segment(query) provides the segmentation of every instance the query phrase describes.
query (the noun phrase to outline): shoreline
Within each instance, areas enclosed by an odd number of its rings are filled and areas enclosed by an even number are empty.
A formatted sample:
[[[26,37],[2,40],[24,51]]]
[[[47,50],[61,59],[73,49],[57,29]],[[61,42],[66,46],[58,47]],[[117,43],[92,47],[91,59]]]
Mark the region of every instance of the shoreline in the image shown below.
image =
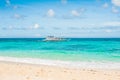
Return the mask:
[[[78,68],[83,69],[83,68],[90,69],[115,69],[120,70],[120,63],[116,62],[77,62],[67,61],[53,60],[42,59],[32,58],[22,58],[8,57],[4,57],[0,56],[0,62],[11,62],[15,63],[13,62],[18,63],[22,63],[27,64],[38,65],[53,66],[57,67],[72,68],[76,68],[80,69]]]
[[[120,80],[120,70],[106,69],[97,69],[79,68],[61,67],[57,66],[43,65],[39,65],[23,63],[7,62],[0,61],[0,80]]]
[[[119,68],[114,69],[108,68],[110,69],[104,68],[96,68],[80,67],[70,66],[70,64],[68,65],[64,63],[64,67],[63,65],[58,65],[59,62],[60,64],[60,61],[57,61],[57,64],[54,63],[53,65],[53,63],[51,64],[50,62],[55,62],[53,61],[46,61],[47,63],[44,62],[44,59],[43,61],[39,59],[38,61],[38,59],[30,59],[26,58],[28,59],[20,58],[21,59],[15,58],[11,58],[0,57],[0,80],[120,80],[120,68],[118,69]],[[35,61],[37,60],[38,64]],[[31,62],[30,60],[32,60],[32,64]]]

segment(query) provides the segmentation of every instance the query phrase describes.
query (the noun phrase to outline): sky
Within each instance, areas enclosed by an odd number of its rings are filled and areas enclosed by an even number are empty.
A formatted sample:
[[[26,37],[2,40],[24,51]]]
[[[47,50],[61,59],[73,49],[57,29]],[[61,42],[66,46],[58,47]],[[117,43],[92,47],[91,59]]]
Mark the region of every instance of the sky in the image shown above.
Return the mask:
[[[0,0],[0,38],[37,38],[49,36],[66,37],[71,37],[90,38],[120,38],[120,0]]]

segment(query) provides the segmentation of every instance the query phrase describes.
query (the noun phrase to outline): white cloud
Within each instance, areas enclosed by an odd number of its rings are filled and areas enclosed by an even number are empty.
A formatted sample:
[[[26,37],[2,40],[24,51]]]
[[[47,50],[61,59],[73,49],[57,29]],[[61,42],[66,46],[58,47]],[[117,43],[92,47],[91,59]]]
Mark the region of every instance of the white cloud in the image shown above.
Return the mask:
[[[67,0],[61,0],[62,5],[63,4],[67,4]]]
[[[13,16],[13,18],[18,19],[23,19],[27,16],[19,14],[15,13]]]
[[[6,0],[7,7],[8,6],[12,5],[11,4],[10,0]]]
[[[18,7],[19,6],[15,5],[14,4],[13,9],[17,9]]]
[[[21,18],[21,15],[17,14],[14,14],[14,18],[18,19]]]
[[[40,26],[40,25],[36,23],[35,25],[34,23],[34,29],[38,29]]]
[[[111,29],[107,29],[106,31],[105,29],[105,32],[110,33],[113,31]]]
[[[85,11],[87,9],[83,8],[80,8],[80,11],[81,13]]]
[[[108,3],[104,3],[103,6],[103,8],[108,8],[109,6],[109,4]]]
[[[102,25],[106,26],[120,26],[120,22],[119,21],[115,21],[113,22],[107,22]]]
[[[112,7],[112,12],[115,13],[119,13],[119,11],[116,7]]]
[[[50,17],[54,17],[55,15],[55,13],[53,9],[49,9],[47,13],[47,16]]]
[[[76,10],[72,10],[71,13],[73,16],[80,16],[80,13]]]
[[[85,10],[85,8],[81,8],[78,10],[72,10],[71,13],[72,15],[77,17],[81,15]]]
[[[120,8],[120,0],[112,0],[112,2],[115,6],[119,6]]]
[[[11,26],[6,27],[9,29],[13,29],[13,26],[9,25]]]

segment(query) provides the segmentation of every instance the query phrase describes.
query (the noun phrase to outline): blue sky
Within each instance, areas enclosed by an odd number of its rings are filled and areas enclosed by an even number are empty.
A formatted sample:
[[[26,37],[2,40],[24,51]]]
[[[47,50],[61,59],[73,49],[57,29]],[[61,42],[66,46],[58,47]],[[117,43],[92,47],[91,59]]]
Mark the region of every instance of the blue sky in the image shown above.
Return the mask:
[[[24,38],[33,37],[45,37],[51,35],[63,37],[107,37],[120,37],[120,0],[0,0],[0,38],[11,38],[26,37]]]

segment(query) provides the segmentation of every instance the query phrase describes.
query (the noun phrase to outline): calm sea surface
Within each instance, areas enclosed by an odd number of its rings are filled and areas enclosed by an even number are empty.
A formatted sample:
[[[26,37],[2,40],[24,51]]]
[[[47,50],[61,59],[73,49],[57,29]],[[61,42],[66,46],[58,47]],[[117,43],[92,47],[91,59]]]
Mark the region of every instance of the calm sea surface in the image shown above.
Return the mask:
[[[119,62],[120,60],[120,38],[86,38],[72,38],[66,41],[56,42],[45,42],[41,41],[43,40],[42,38],[38,39],[40,38],[34,39],[36,38],[22,39],[18,38],[14,39],[7,39],[1,38],[0,41],[0,56],[14,57],[31,58],[49,59],[55,60],[72,61],[108,61]]]

